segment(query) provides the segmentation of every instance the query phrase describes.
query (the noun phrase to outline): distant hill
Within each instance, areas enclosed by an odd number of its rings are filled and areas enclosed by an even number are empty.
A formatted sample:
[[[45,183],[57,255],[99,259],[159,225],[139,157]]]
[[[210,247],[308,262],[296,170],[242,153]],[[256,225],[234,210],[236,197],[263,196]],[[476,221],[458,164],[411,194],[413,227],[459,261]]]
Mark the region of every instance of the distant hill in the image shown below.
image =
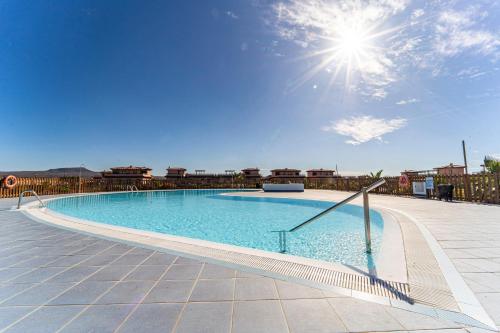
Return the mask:
[[[0,171],[0,177],[12,174],[18,177],[78,177],[80,173],[80,167],[70,167],[68,168],[59,168],[51,169],[43,171]],[[91,178],[102,174],[85,168],[81,168],[81,176],[84,178]]]

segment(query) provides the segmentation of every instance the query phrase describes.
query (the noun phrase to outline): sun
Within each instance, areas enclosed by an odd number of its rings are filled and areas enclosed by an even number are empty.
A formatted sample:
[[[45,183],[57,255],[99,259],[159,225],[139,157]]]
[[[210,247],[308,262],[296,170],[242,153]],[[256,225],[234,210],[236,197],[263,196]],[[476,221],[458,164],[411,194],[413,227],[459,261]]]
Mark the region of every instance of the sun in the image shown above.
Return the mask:
[[[316,47],[314,51],[307,53],[303,58],[317,58],[320,60],[314,66],[308,69],[301,78],[296,81],[296,85],[299,86],[311,79],[320,72],[325,71],[332,74],[328,87],[330,87],[341,73],[345,73],[345,78],[344,87],[348,89],[353,86],[351,81],[356,73],[360,79],[365,80],[378,71],[380,67],[379,64],[381,57],[386,51],[380,44],[383,37],[395,31],[395,28],[387,29],[381,29],[377,23],[367,21],[359,10],[348,13],[343,13],[341,18],[337,17],[330,25],[320,36],[316,36],[319,40],[323,41],[320,47]]]
[[[326,39],[329,45],[328,50],[325,54],[329,60],[330,64],[336,67],[336,75],[341,70],[345,70],[346,74],[346,84],[349,84],[352,73],[356,71],[363,75],[363,64],[369,62],[371,58],[377,57],[374,52],[376,48],[375,39],[379,34],[375,32],[373,27],[368,27],[361,19],[357,19],[349,21],[342,21],[333,26],[329,35]]]
[[[353,57],[358,57],[363,54],[365,54],[370,46],[365,39],[365,31],[355,27],[349,27],[340,32],[338,38],[333,40],[335,48],[338,49],[339,55],[343,58],[347,59]]]

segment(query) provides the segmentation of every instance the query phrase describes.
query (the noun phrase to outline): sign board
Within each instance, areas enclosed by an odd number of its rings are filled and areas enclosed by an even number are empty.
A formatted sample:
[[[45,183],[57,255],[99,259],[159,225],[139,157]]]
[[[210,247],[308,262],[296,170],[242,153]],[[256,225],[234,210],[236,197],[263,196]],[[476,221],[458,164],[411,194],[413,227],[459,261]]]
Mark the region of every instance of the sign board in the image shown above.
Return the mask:
[[[425,186],[426,186],[425,182],[414,182],[412,183],[413,187],[413,194],[419,196],[425,196],[426,194],[426,190]]]
[[[426,177],[425,180],[425,188],[428,190],[434,190],[434,184],[433,177]]]
[[[399,186],[402,188],[407,188],[410,184],[409,177],[405,174],[404,174],[399,177]]]

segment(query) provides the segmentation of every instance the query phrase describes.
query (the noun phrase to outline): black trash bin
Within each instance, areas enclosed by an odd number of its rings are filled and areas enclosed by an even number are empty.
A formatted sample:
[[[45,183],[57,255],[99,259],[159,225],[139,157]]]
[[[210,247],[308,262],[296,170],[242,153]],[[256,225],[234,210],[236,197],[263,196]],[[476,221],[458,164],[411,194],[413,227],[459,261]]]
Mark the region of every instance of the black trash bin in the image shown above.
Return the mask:
[[[438,184],[437,198],[440,200],[444,199],[448,202],[449,201],[453,201],[453,192],[454,186],[451,184],[440,184],[439,186]]]

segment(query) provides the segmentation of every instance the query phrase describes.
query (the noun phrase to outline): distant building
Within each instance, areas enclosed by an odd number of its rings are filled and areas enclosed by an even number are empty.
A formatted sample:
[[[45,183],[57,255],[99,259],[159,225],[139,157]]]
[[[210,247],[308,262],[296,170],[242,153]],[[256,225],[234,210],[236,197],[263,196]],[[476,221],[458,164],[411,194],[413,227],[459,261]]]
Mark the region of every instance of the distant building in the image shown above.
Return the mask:
[[[304,177],[300,175],[300,171],[302,170],[295,169],[291,169],[286,168],[282,169],[275,169],[271,170],[271,176],[274,177]]]
[[[266,178],[266,180],[275,183],[294,183],[303,182],[305,178],[305,176],[300,174],[301,170],[295,169],[284,168],[282,169],[275,169],[271,170],[271,175]]]
[[[307,179],[308,183],[320,185],[321,184],[329,184],[333,183],[333,179],[336,177],[335,172],[335,170],[328,169],[324,169],[320,168],[321,169],[311,169],[306,171],[307,175]]]
[[[181,178],[185,176],[187,170],[185,168],[179,167],[169,167],[166,169],[167,171],[166,177],[168,178],[173,177],[177,178]]]
[[[333,178],[335,175],[335,170],[328,169],[324,169],[320,168],[322,169],[311,169],[306,171],[307,173],[307,178]]]
[[[409,177],[414,177],[420,175],[421,171],[413,170],[405,170],[401,172],[401,175],[407,175]]]
[[[465,173],[465,166],[461,165],[457,165],[452,163],[449,164],[441,167],[437,167],[433,169],[436,170],[438,175],[457,176],[466,174]]]
[[[144,167],[130,166],[124,167],[117,167],[111,168],[111,171],[106,171],[102,172],[102,177],[110,179],[130,179],[137,180],[135,179],[144,180],[148,180],[152,178],[151,168]]]
[[[256,168],[247,168],[241,170],[242,174],[247,178],[257,177],[259,178],[261,177],[260,173],[260,169]]]

